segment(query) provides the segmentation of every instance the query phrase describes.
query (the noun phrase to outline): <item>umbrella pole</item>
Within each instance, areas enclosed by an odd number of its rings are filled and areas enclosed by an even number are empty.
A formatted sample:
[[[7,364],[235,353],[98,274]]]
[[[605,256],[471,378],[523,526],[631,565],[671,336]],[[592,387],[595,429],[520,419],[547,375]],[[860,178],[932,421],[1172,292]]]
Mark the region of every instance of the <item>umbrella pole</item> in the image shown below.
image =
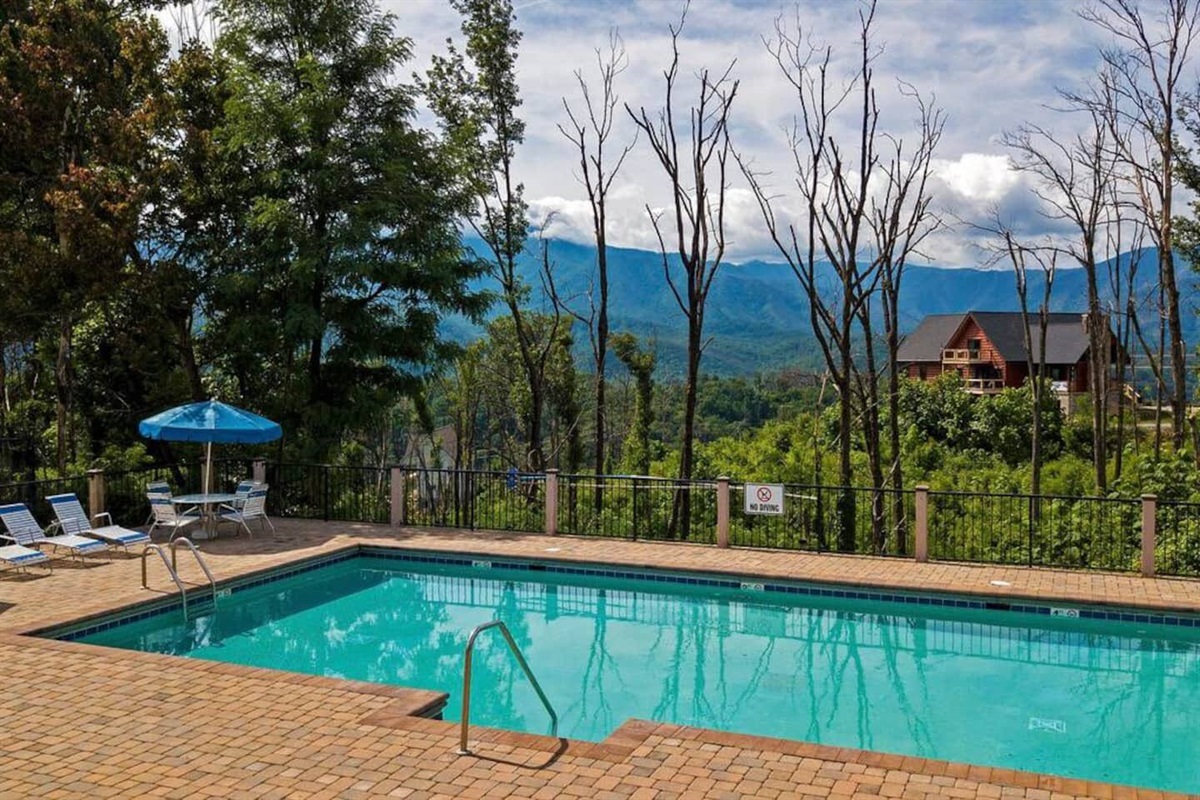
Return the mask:
[[[206,455],[203,479],[203,494],[208,494],[212,469],[212,443],[211,441],[206,444]]]

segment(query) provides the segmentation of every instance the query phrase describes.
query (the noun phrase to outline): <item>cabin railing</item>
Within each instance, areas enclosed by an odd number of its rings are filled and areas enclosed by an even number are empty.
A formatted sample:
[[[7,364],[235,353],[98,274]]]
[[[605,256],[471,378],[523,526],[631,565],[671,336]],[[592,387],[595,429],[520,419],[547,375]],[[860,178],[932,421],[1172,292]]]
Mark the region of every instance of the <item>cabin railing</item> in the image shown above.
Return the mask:
[[[991,379],[971,378],[966,380],[966,387],[968,392],[984,394],[991,393],[997,393],[1003,390],[1004,386],[1004,380],[999,378]]]
[[[985,361],[980,351],[968,349],[949,348],[942,351],[942,361],[945,363],[980,363]]]

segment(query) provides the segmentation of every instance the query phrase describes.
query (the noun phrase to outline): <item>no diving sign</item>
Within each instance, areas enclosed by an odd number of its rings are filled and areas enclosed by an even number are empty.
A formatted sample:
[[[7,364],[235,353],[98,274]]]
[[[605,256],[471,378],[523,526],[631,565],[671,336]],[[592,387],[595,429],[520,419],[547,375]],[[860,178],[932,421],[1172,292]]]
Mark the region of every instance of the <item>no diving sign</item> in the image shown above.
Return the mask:
[[[754,484],[746,483],[744,487],[744,510],[746,514],[769,515],[782,515],[784,511],[784,496],[783,485],[771,484]]]

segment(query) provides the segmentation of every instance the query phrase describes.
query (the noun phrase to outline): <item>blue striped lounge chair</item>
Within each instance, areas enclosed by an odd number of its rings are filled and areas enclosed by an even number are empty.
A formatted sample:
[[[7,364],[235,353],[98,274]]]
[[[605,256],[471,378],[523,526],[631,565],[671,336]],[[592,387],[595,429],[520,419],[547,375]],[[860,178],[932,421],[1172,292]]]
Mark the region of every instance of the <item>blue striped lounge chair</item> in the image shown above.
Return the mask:
[[[52,562],[48,556],[39,550],[15,544],[9,545],[0,545],[0,564],[19,570],[38,564],[43,564],[52,571]],[[0,539],[8,539],[5,535],[0,532]]]
[[[28,548],[49,545],[56,549],[66,549],[74,556],[81,559],[87,554],[106,551],[108,547],[106,543],[95,539],[74,534],[66,533],[50,536],[42,529],[26,506],[22,502],[0,506],[0,521],[8,532],[5,538],[12,540],[15,544]]]
[[[101,527],[93,527],[77,496],[73,492],[46,497],[56,515],[59,526],[66,533],[75,534],[99,540],[111,545],[123,547],[127,552],[130,545],[142,544],[150,541],[149,534],[112,524],[112,517],[107,511],[97,515],[96,520],[107,518],[109,524]]]

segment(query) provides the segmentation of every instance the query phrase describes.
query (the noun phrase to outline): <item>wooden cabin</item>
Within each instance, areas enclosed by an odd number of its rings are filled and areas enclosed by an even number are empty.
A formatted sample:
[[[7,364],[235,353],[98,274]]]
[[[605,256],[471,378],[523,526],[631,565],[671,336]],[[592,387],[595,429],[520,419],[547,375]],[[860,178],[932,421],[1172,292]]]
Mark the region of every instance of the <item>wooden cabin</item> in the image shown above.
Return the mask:
[[[993,394],[1023,385],[1029,375],[1022,316],[1019,312],[972,312],[931,315],[924,318],[919,326],[905,338],[899,349],[898,360],[908,377],[929,382],[945,372],[956,372],[963,378],[968,392],[978,395]],[[1051,313],[1046,331],[1045,371],[1054,392],[1066,412],[1071,412],[1077,399],[1087,395],[1089,376],[1089,345],[1086,313]],[[1035,371],[1039,360],[1039,325],[1036,315],[1030,314],[1030,330]],[[1116,365],[1119,348],[1110,331],[1111,350],[1107,363]]]

